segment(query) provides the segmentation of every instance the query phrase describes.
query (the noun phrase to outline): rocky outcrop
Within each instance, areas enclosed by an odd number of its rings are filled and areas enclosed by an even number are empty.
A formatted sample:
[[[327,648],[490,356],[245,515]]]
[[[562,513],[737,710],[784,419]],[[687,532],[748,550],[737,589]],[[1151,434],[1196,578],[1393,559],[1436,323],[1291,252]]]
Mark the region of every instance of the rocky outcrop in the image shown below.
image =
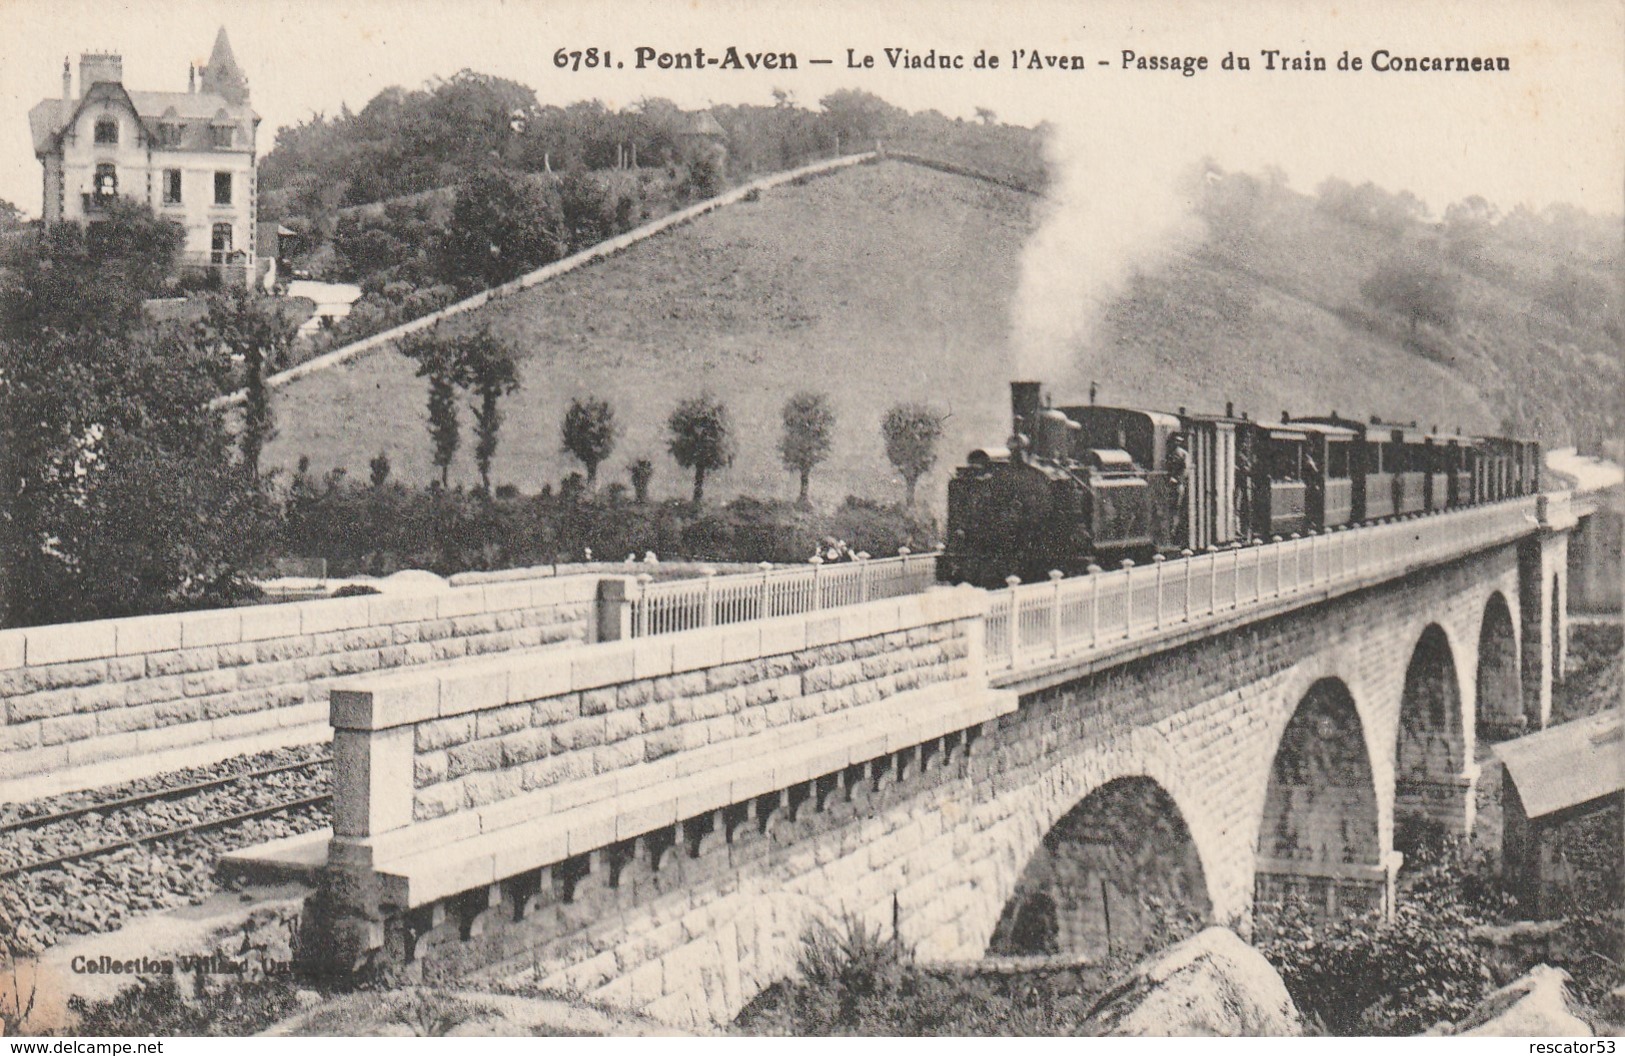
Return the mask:
[[[1548,1037],[1592,1037],[1591,1028],[1571,1010],[1567,986],[1572,980],[1564,970],[1540,964],[1520,978],[1485,998],[1452,1032],[1459,1036]]]
[[[1301,1036],[1302,1020],[1279,974],[1262,955],[1224,927],[1212,927],[1141,962],[1128,977],[1101,996],[1082,1025],[1082,1034],[1099,1036]]]

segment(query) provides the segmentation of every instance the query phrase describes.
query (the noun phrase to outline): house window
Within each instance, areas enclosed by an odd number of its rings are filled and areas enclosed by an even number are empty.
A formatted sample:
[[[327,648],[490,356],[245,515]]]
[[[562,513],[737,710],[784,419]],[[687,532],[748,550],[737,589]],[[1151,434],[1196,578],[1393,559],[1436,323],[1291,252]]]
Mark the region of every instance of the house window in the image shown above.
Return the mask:
[[[118,124],[116,120],[108,118],[104,118],[96,121],[94,134],[95,144],[118,144]]]
[[[234,144],[234,126],[215,125],[211,126],[212,144],[215,148],[231,148]]]
[[[174,148],[181,145],[183,133],[182,126],[174,123],[165,122],[158,127],[158,145],[162,148]]]
[[[180,169],[165,169],[163,179],[163,204],[180,204],[182,200],[182,174]]]
[[[214,176],[214,204],[219,205],[230,205],[232,201],[232,174],[228,172],[216,172]]]
[[[233,241],[233,229],[230,223],[218,223],[213,225],[211,240],[211,262],[216,265],[222,265],[228,262],[232,251]]]
[[[118,184],[115,166],[110,163],[102,163],[97,165],[94,185],[94,193],[97,198],[109,198],[116,197],[118,192]]]

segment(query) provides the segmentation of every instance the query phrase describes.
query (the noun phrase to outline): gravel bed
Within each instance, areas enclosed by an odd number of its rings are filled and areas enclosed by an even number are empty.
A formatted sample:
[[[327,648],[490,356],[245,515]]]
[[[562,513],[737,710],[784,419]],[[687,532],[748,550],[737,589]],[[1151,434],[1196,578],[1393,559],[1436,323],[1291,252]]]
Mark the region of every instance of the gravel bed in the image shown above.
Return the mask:
[[[218,857],[228,851],[321,828],[330,823],[330,807],[318,803],[199,832],[192,832],[98,856],[0,879],[0,950],[13,954],[35,954],[70,937],[115,930],[137,914],[198,903],[220,888],[212,875]],[[30,829],[0,834],[0,868],[156,832],[278,802],[330,792],[329,766],[318,766],[144,804],[97,811]],[[326,755],[326,745],[261,753],[151,779],[8,806],[10,819],[27,818]]]
[[[38,817],[174,788],[275,766],[324,758],[330,754],[330,746],[324,742],[300,746],[275,749],[250,755],[238,756],[205,766],[192,767],[123,783],[61,794],[26,801],[0,804],[0,826]]]

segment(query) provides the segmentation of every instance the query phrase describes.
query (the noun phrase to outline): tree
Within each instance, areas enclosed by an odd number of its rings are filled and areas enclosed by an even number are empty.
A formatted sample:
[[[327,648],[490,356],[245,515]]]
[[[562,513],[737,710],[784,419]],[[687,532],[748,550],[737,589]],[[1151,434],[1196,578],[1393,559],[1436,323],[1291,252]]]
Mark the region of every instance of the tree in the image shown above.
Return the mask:
[[[299,321],[287,309],[286,302],[266,297],[247,287],[235,287],[209,297],[207,316],[201,324],[199,339],[208,344],[218,344],[227,355],[241,361],[243,390],[245,394],[243,426],[239,437],[243,462],[257,478],[263,446],[275,436],[267,376],[283,365],[297,335]]]
[[[1475,195],[1446,207],[1444,222],[1444,239],[1450,259],[1459,265],[1468,266],[1481,265],[1482,253],[1493,235],[1494,227],[1499,217],[1497,208],[1481,196]]]
[[[569,241],[556,191],[536,176],[484,167],[458,185],[449,231],[438,246],[438,266],[447,281],[465,288],[495,286],[560,258],[568,252]]]
[[[7,230],[22,226],[26,222],[26,218],[21,209],[8,200],[0,199],[0,230]]]
[[[369,477],[371,485],[376,489],[381,488],[387,483],[391,470],[391,463],[387,452],[382,451],[369,461]]]
[[[62,222],[25,236],[9,267],[0,271],[0,328],[15,335],[38,335],[47,330],[126,334],[142,321],[142,301],[161,293],[168,283],[185,240],[185,230],[175,222],[157,217],[146,204],[117,198],[105,205],[105,218],[89,226]]]
[[[572,168],[559,179],[557,186],[562,218],[572,251],[590,247],[630,228],[641,213],[642,204],[639,199],[635,183],[614,190],[581,168]]]
[[[478,330],[462,336],[456,343],[456,378],[478,398],[474,406],[476,443],[475,456],[484,494],[491,495],[490,471],[498,443],[498,434],[502,419],[499,404],[500,398],[519,389],[516,361],[512,349],[492,334],[488,326],[481,326]]]
[[[449,482],[449,469],[460,443],[460,429],[456,397],[456,389],[460,376],[456,341],[448,340],[433,328],[407,336],[400,342],[401,353],[417,363],[417,375],[428,380],[427,404],[429,423],[428,427],[434,451],[432,462],[440,471],[440,483],[443,489]]]
[[[1361,295],[1379,309],[1392,312],[1408,320],[1410,332],[1414,336],[1421,322],[1448,329],[1454,325],[1457,309],[1457,285],[1453,276],[1433,262],[1420,257],[1402,254],[1389,258],[1361,285]]]
[[[975,108],[975,117],[985,126],[990,126],[996,123],[997,119],[997,113],[989,108],[979,106]]]
[[[894,121],[906,116],[906,112],[871,93],[856,89],[841,89],[820,99],[827,129],[838,139],[842,150],[853,151],[871,148],[877,138],[883,136]]]
[[[1609,302],[1609,288],[1607,283],[1591,273],[1559,261],[1537,298],[1540,303],[1558,313],[1573,325],[1582,325],[1607,316]]]
[[[589,490],[595,489],[598,466],[607,459],[613,450],[620,431],[615,420],[613,410],[606,401],[589,396],[584,399],[578,398],[572,400],[566,412],[562,427],[562,449],[577,458],[586,468],[586,485]]]
[[[827,458],[830,450],[835,417],[825,393],[802,392],[793,396],[782,408],[783,428],[779,449],[784,467],[799,473],[798,505],[804,508],[809,506],[810,471]]]
[[[668,450],[679,465],[694,472],[693,503],[697,506],[702,503],[705,477],[708,472],[722,469],[732,464],[735,454],[726,407],[707,393],[680,403],[668,420]]]
[[[179,328],[145,329],[127,334],[56,333],[0,339],[0,620],[9,625],[92,619],[225,604],[253,592],[244,570],[258,552],[268,514],[257,484],[234,454],[223,414],[207,407],[220,388],[213,356]]]
[[[943,432],[943,418],[928,406],[917,403],[899,403],[890,409],[883,420],[882,429],[888,459],[904,478],[907,490],[906,505],[915,506],[917,482],[935,464],[936,446]]]
[[[645,458],[639,458],[630,463],[628,470],[634,488],[635,500],[639,505],[647,504],[649,497],[649,489],[654,471],[654,466],[652,460]]]

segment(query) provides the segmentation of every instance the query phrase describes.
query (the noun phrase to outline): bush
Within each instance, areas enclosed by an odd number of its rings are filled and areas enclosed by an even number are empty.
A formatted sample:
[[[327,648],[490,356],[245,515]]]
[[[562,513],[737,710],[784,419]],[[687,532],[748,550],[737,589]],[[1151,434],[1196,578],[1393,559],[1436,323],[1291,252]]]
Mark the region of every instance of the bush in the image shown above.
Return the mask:
[[[440,573],[526,566],[573,559],[586,547],[608,560],[654,551],[664,559],[790,563],[804,562],[827,536],[846,540],[851,548],[881,557],[894,555],[902,545],[923,553],[935,545],[935,525],[895,507],[847,506],[827,515],[798,510],[788,503],[738,499],[723,507],[700,509],[684,502],[628,504],[624,489],[589,494],[579,484],[541,495],[521,496],[505,487],[490,499],[458,489],[417,489],[397,482],[350,482],[346,474],[331,474],[319,481],[304,473],[294,475],[282,499],[282,524],[271,556],[325,557],[331,575],[386,574],[404,568],[426,568]]]
[[[958,973],[915,964],[913,950],[850,914],[833,923],[816,922],[803,931],[795,978],[774,984],[747,1006],[736,1023],[746,1032],[814,1036],[842,1035],[935,1036],[1067,1035],[1073,1032],[1084,1017],[1094,995],[1103,990],[1104,976],[1086,967],[1035,970],[1029,973]]]
[[[1277,968],[1300,1011],[1334,1035],[1415,1035],[1443,1020],[1458,1021],[1493,988],[1494,979],[1483,948],[1470,941],[1472,928],[1500,918],[1511,904],[1491,877],[1487,861],[1459,842],[1418,846],[1403,878],[1399,904],[1391,922],[1374,915],[1321,923],[1300,904],[1288,904],[1261,918],[1257,946]]]

